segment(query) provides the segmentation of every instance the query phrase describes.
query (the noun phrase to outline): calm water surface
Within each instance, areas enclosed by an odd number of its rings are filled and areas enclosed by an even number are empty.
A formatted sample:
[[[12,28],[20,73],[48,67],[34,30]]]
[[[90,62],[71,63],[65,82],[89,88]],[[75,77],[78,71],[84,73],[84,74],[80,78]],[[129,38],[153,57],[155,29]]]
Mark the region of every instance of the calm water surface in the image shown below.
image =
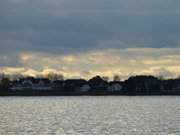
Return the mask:
[[[106,97],[84,97],[6,97],[0,98],[0,135],[135,135],[133,134],[142,135],[162,135],[180,135],[180,97],[173,96],[157,97],[113,97],[114,96]]]

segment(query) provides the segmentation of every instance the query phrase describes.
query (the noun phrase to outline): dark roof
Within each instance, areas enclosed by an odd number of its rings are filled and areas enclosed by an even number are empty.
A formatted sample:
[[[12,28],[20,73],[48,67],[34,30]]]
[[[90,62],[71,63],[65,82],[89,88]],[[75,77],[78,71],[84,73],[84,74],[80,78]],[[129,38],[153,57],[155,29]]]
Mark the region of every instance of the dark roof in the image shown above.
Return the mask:
[[[122,85],[124,83],[120,81],[111,81],[110,83],[109,81],[109,85],[115,84],[119,84]]]
[[[56,80],[51,83],[55,84],[59,84],[60,85],[64,83],[64,81],[62,80]]]
[[[149,76],[141,75],[139,76],[133,76],[131,77],[127,80],[125,81],[131,81],[140,82],[149,81],[147,82],[152,81],[150,82],[154,81],[158,81],[158,78],[157,78],[153,76]]]
[[[94,87],[94,86],[103,85],[104,85],[104,86],[108,84],[108,82],[104,80],[99,76],[96,76],[92,78],[88,81],[90,85]]]
[[[87,81],[83,79],[67,79],[69,80],[65,80],[65,84],[68,85],[82,85],[87,84]]]
[[[48,79],[44,78],[40,78],[40,81],[42,81],[46,84],[49,84],[51,81]]]

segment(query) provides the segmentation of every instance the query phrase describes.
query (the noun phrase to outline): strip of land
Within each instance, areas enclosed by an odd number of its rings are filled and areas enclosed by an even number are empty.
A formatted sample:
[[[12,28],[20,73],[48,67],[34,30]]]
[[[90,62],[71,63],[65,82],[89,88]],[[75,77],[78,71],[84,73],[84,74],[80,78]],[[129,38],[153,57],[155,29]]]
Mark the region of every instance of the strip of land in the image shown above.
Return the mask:
[[[180,80],[179,78],[173,79],[165,79],[159,78],[152,76],[145,76],[141,75],[143,76],[133,76],[124,81],[116,80],[112,81],[108,81],[100,76],[96,76],[89,80],[79,79],[55,80],[51,80],[47,78],[39,78],[29,77],[19,78],[15,80],[10,81],[9,78],[2,78],[0,85],[0,96],[70,96],[93,95],[180,95]]]

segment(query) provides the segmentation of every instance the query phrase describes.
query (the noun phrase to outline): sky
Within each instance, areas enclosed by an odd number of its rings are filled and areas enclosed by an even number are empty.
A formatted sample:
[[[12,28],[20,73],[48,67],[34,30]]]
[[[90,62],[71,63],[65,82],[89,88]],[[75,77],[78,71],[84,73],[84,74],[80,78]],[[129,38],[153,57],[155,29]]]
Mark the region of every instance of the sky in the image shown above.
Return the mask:
[[[55,72],[70,78],[90,78],[95,75],[107,76],[111,77],[117,74],[123,78],[133,75],[152,75],[168,77],[176,77],[180,75],[180,16],[180,0],[0,0],[0,71],[9,74],[21,74],[35,76],[35,75],[44,74]]]

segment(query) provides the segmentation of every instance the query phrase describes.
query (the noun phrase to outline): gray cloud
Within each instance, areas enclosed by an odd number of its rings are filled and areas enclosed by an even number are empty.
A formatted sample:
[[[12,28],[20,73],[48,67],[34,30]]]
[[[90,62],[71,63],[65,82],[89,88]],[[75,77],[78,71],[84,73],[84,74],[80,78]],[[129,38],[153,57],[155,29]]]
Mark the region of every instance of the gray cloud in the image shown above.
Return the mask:
[[[112,77],[113,75],[117,74],[121,75],[124,79],[131,75],[151,75],[162,76],[167,78],[172,77],[177,77],[180,73],[179,68],[180,70],[180,65],[179,61],[180,57],[180,48],[163,48],[159,49],[151,48],[130,48],[132,49],[106,50],[97,51],[93,51],[86,53],[73,54],[65,55],[61,55],[45,53],[26,52],[19,55],[18,58],[13,58],[13,60],[19,62],[19,66],[17,62],[17,67],[0,67],[0,70],[8,74],[17,73],[33,75],[33,76],[46,74],[50,72],[56,72],[64,75],[67,77],[79,77],[90,78],[95,75],[99,75]],[[8,59],[8,57],[1,57],[4,59]],[[0,58],[0,63],[4,61]]]
[[[23,52],[41,52],[55,54],[62,54],[82,53],[97,50],[114,49],[137,48],[178,48],[180,45],[179,34],[180,36],[180,17],[179,19],[180,11],[180,0],[97,0],[75,0],[33,0],[29,1],[21,0],[1,0],[0,3],[0,60],[0,66],[21,66],[21,63],[17,61],[18,55]]]

